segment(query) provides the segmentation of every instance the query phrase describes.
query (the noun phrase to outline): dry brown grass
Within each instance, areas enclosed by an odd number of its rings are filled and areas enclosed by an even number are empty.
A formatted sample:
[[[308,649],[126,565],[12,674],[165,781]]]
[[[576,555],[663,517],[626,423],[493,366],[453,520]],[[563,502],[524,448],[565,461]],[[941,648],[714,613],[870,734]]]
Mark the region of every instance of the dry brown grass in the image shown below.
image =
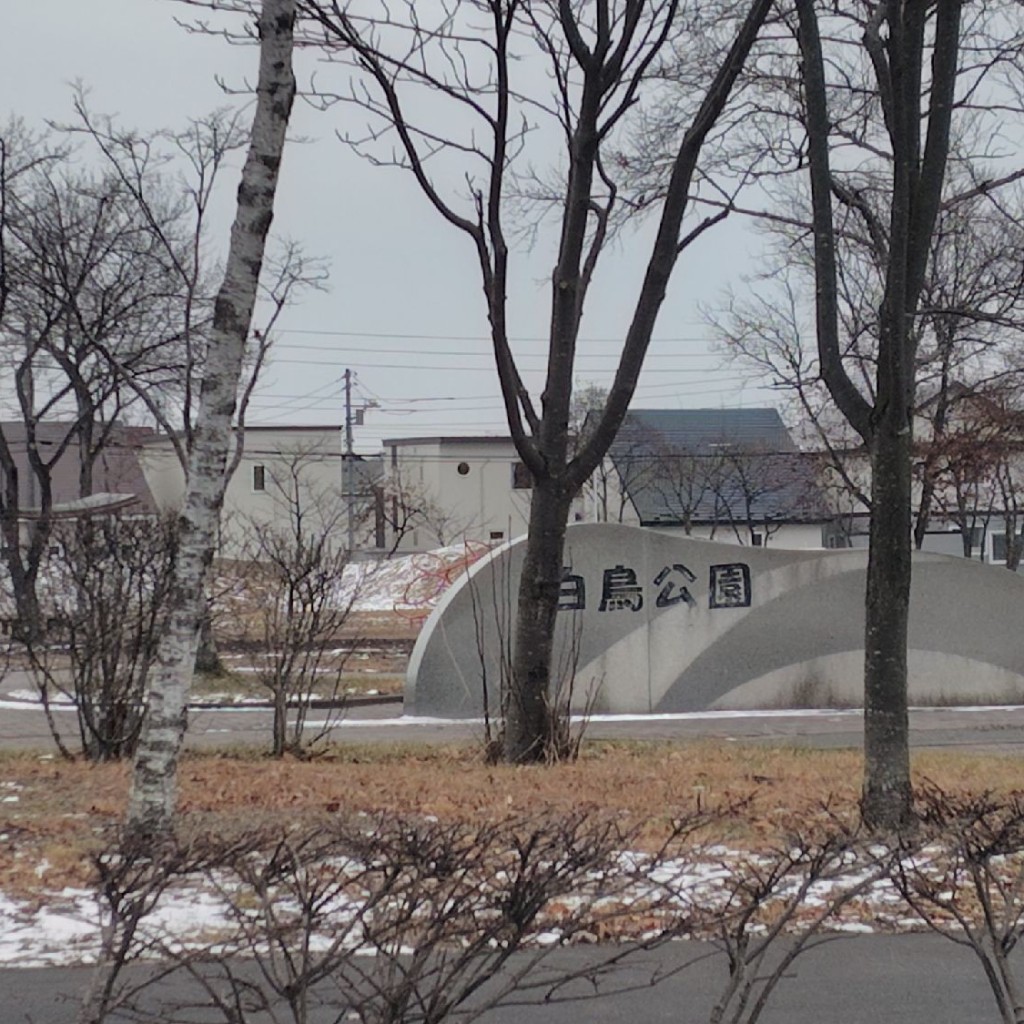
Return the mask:
[[[745,802],[743,813],[719,824],[723,839],[741,843],[777,833],[786,823],[808,819],[828,800],[841,814],[855,815],[861,768],[859,752],[794,749],[720,742],[686,744],[590,744],[578,763],[547,767],[516,768],[484,765],[475,747],[347,747],[314,762],[265,760],[252,755],[188,755],[181,766],[180,806],[184,823],[223,821],[224,827],[249,827],[263,820],[297,822],[326,814],[359,811],[431,814],[443,819],[479,821],[516,814],[592,807],[641,827],[650,842],[657,842],[675,819],[697,809]],[[0,803],[0,892],[24,896],[89,880],[88,852],[98,844],[101,831],[121,819],[127,794],[128,766],[119,764],[93,765],[11,754],[0,757],[0,799],[17,797]],[[1019,760],[1007,756],[923,751],[915,757],[915,774],[950,790],[1009,792],[1021,787]],[[49,866],[39,877],[36,867],[44,860]]]

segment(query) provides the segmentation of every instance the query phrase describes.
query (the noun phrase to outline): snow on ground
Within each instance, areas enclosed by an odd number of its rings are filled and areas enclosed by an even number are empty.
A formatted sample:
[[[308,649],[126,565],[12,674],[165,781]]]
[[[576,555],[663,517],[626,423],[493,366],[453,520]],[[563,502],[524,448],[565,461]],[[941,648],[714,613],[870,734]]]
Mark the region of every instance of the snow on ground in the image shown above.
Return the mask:
[[[94,893],[81,889],[62,889],[25,904],[0,896],[0,967],[36,967],[95,963],[99,956],[102,917],[101,906]],[[618,860],[631,885],[625,891],[612,880],[604,882],[617,890],[613,900],[619,907],[664,902],[666,891],[673,894],[663,906],[686,913],[696,906],[704,913],[728,902],[734,865],[756,863],[756,856],[713,846],[694,859],[658,861],[645,873],[646,855],[624,851]],[[179,950],[231,943],[232,919],[225,887],[188,878],[168,893],[146,920],[141,936],[152,949]],[[877,867],[852,861],[838,876],[812,884],[802,904],[803,921],[820,912],[840,891],[860,887],[863,892],[825,926],[826,931],[860,933],[904,931],[923,928],[921,921],[913,917],[887,878],[879,878]],[[356,899],[343,895],[330,916],[335,923],[356,920],[360,907]],[[549,946],[562,940],[556,920],[540,920],[533,942]],[[793,898],[802,881],[796,873],[777,890],[778,903]],[[592,893],[558,901],[562,909],[575,910],[588,900],[597,906],[602,901]],[[353,953],[373,953],[360,948],[353,939]],[[331,941],[323,935],[316,942]]]
[[[375,611],[429,614],[440,595],[478,560],[491,550],[488,545],[476,542],[466,542],[431,551],[379,561],[355,562],[346,567],[334,596],[334,603],[344,608],[351,603],[353,610],[366,612]]]
[[[395,613],[414,619],[427,617],[443,592],[469,570],[473,564],[492,550],[492,546],[481,542],[468,541],[429,551],[377,560],[353,562],[346,566],[333,594],[333,605],[354,611]],[[44,566],[40,574],[41,599],[45,607],[60,608],[70,588],[53,567]],[[0,573],[0,618],[12,618],[15,612],[7,580]],[[243,596],[243,585],[236,579],[232,590],[224,596],[229,600]]]

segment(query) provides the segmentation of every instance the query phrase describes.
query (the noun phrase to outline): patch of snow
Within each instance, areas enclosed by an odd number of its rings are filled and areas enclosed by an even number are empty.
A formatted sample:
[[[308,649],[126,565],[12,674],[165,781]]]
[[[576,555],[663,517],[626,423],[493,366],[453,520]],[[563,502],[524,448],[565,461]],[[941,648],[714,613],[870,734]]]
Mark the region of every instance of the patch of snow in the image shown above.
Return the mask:
[[[8,967],[36,967],[95,962],[99,948],[99,924],[94,895],[84,890],[66,890],[53,895],[46,905],[34,907],[11,900],[0,894],[0,963]]]
[[[864,922],[852,921],[837,921],[829,925],[829,930],[831,931],[861,934],[872,934],[876,931],[871,925]]]
[[[439,598],[471,565],[490,551],[490,546],[477,542],[466,542],[427,552],[398,557],[378,562],[358,562],[347,565],[332,597],[333,603],[338,607],[367,612],[373,611],[429,614]]]
[[[594,872],[578,891],[555,900],[563,912],[572,913],[589,905],[611,909],[652,907],[669,916],[696,913],[697,917],[733,905],[737,872],[766,858],[717,845],[698,849],[680,859],[664,861],[636,851],[622,850],[610,870]],[[96,962],[101,946],[101,901],[90,891],[69,889],[48,894],[28,905],[0,895],[0,964],[7,966],[53,966]],[[230,905],[237,883],[194,877],[171,887],[143,923],[139,939],[152,950],[172,951],[199,948],[233,949],[232,936],[240,923],[254,924],[259,901],[248,908],[244,899]],[[879,877],[876,864],[845,859],[835,864],[835,877],[816,881],[801,903],[812,915],[823,911],[838,894],[861,886],[861,894],[825,926],[830,931],[863,934],[921,929],[921,921],[913,916],[887,878]],[[356,955],[375,955],[375,950],[365,945],[358,923],[364,910],[361,895],[343,886],[327,908],[331,929],[313,936],[313,948],[324,949],[339,940]],[[540,946],[554,946],[566,940],[556,919],[541,919],[531,941]],[[781,884],[764,906],[770,915],[772,902],[784,903],[798,895],[801,881],[799,870]],[[287,897],[274,905],[279,920],[287,918],[291,908]],[[37,868],[40,875],[49,869],[45,859]],[[493,881],[501,885],[500,872]]]

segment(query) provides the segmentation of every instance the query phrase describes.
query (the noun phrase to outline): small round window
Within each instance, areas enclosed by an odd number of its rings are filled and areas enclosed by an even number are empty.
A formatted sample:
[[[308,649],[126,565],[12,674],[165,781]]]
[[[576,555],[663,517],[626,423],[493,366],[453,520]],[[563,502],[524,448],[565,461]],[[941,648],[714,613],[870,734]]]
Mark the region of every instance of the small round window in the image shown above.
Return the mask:
[[[470,470],[469,464],[463,461],[458,464],[457,469],[458,474],[464,476],[469,474]]]

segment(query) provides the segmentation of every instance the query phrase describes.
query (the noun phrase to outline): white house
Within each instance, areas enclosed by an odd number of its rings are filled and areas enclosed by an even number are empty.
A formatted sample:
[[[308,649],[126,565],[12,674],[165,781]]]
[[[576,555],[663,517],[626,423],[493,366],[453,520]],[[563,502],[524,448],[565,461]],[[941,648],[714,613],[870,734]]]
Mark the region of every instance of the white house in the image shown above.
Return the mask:
[[[269,527],[288,531],[300,511],[309,525],[335,533],[338,543],[360,550],[375,549],[382,539],[378,506],[379,460],[345,456],[341,426],[294,426],[246,425],[244,432],[243,456],[226,490],[222,520],[222,553],[227,557],[242,557],[249,551],[253,534]],[[179,509],[184,495],[185,476],[170,439],[157,436],[142,444],[139,461],[153,497],[160,511]]]
[[[400,551],[424,550],[461,540],[499,543],[526,533],[533,483],[509,436],[452,436],[401,438],[384,440],[386,546],[396,545]],[[571,517],[583,519],[584,502],[578,499]]]
[[[464,539],[498,543],[524,533],[527,525],[531,488],[511,438],[496,436],[457,436],[388,439],[384,440],[386,544],[403,551],[424,550]]]
[[[630,412],[604,466],[579,495],[569,517],[574,521],[614,521],[661,528],[679,528],[693,536],[758,545],[797,548],[822,548],[833,516],[817,483],[820,459],[798,451],[775,410],[667,410]],[[421,550],[461,539],[498,543],[523,534],[527,528],[532,483],[510,437],[501,436],[403,437],[384,441],[386,544],[405,551]]]

